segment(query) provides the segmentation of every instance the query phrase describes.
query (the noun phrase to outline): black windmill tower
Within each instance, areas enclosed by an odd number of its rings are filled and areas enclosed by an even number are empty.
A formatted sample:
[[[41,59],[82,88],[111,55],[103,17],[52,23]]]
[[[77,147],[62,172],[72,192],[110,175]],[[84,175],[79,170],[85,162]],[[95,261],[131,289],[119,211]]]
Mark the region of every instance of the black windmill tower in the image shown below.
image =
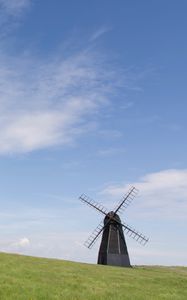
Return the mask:
[[[81,201],[94,208],[102,214],[104,215],[104,220],[97,227],[85,243],[88,248],[92,248],[96,241],[102,232],[102,237],[98,257],[98,264],[118,266],[127,267],[131,267],[129,256],[125,239],[124,232],[128,234],[133,238],[139,242],[144,245],[148,242],[148,238],[147,238],[136,230],[126,224],[122,222],[119,216],[131,202],[136,195],[138,191],[135,187],[131,187],[130,189],[113,211],[108,212],[107,209],[102,206],[83,194],[79,198]]]

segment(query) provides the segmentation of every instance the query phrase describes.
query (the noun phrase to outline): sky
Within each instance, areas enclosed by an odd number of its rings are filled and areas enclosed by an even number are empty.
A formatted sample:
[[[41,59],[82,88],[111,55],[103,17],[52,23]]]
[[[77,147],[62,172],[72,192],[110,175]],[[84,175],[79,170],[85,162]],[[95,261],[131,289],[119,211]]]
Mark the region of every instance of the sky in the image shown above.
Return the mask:
[[[187,152],[186,129],[187,97],[186,82],[187,74],[186,1],[120,0],[70,1],[52,0],[0,0],[0,190],[0,230],[0,251],[90,263],[96,263],[100,239],[91,250],[85,248],[84,242],[102,220],[103,216],[80,201],[79,196],[83,193],[112,210],[132,185],[140,191],[121,217],[122,221],[149,237],[149,241],[144,247],[129,237],[126,237],[131,263],[135,265],[187,265],[187,243],[186,239],[187,221]]]

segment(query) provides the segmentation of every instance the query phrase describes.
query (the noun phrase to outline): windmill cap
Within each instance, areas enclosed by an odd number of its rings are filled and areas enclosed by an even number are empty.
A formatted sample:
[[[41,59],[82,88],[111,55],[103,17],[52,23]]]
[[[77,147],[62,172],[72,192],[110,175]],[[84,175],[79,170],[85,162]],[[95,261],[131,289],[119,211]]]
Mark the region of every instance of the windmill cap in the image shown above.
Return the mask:
[[[114,211],[110,211],[109,214],[108,212],[105,218],[106,221],[108,221],[108,219],[111,219],[111,222],[116,222],[114,221],[120,222],[120,218],[119,217]]]

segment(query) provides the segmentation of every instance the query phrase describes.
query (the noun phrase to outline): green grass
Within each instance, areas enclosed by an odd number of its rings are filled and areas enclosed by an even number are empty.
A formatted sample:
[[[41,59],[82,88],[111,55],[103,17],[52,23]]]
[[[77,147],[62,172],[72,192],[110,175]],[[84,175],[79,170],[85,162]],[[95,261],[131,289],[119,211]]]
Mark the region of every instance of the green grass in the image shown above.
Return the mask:
[[[183,267],[149,267],[119,268],[106,266],[85,264],[58,260],[29,257],[19,255],[15,255],[0,253],[0,300],[21,300],[25,299],[30,300],[40,299],[45,300],[51,299],[80,300],[108,300],[112,299],[119,300],[129,299],[148,300],[170,299],[178,300],[187,299],[187,268]]]

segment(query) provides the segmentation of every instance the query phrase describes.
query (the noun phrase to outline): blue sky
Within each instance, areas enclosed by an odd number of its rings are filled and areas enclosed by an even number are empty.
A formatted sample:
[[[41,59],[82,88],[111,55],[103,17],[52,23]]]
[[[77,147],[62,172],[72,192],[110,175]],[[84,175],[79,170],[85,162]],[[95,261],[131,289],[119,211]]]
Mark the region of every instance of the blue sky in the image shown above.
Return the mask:
[[[1,200],[0,226],[1,230],[0,251],[14,252],[32,255],[96,263],[99,241],[91,251],[84,247],[83,243],[102,219],[98,214],[82,204],[78,199],[79,195],[84,193],[111,209],[123,196],[131,185],[135,185],[139,190],[139,194],[124,213],[122,219],[150,238],[150,242],[144,247],[127,237],[127,243],[132,264],[186,265],[186,256],[187,244],[185,239],[187,223],[187,166],[186,117],[187,105],[186,101],[187,53],[186,29],[187,25],[186,15],[187,1],[97,1],[84,1],[0,0],[0,160]]]

